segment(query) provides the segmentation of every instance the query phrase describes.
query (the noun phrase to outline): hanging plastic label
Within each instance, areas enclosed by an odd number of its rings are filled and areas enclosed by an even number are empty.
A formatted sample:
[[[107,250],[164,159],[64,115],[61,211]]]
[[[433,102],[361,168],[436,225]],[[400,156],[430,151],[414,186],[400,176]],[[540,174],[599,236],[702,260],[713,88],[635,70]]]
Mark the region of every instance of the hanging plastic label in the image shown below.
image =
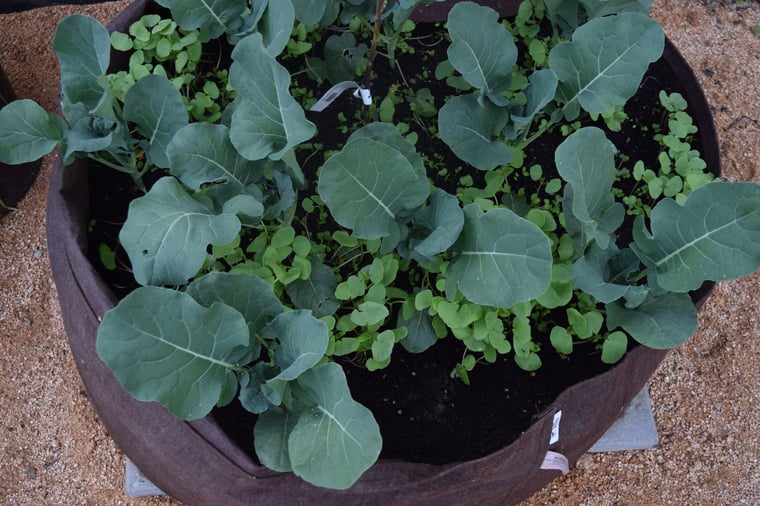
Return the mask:
[[[371,93],[369,89],[359,88],[354,91],[353,96],[357,98],[361,98],[363,105],[368,106],[372,104],[372,100]]]
[[[569,462],[567,458],[563,455],[557,452],[547,451],[545,458],[540,468],[546,470],[558,470],[562,472],[562,474],[567,474],[569,471]]]
[[[559,430],[562,413],[561,409],[555,413],[553,420],[551,433],[550,440],[549,444],[551,445],[559,441]]]
[[[372,104],[372,100],[370,90],[362,88],[354,81],[343,81],[332,86],[310,109],[311,111],[320,112],[326,108],[344,92],[350,89],[355,89],[354,96],[362,99],[363,104],[367,106]]]

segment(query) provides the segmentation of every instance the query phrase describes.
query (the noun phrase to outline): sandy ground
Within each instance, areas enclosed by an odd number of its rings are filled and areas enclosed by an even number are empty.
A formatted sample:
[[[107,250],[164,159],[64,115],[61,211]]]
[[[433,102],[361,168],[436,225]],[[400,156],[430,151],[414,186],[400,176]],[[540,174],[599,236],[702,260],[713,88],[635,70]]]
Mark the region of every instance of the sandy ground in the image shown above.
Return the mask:
[[[661,440],[656,449],[584,456],[568,476],[556,480],[525,504],[594,505],[717,504],[760,505],[760,307],[757,297],[760,272],[741,281],[721,283],[701,315],[701,330],[687,345],[670,353],[649,384]],[[178,503],[168,498],[132,499],[124,493],[124,459],[91,409],[69,351],[48,259],[45,232],[45,196],[52,161],[47,157],[37,182],[17,211],[0,220],[0,494],[5,504],[32,505],[165,505]],[[743,1],[655,0],[653,13],[698,74],[715,115],[727,179],[760,181],[760,38],[753,32],[760,23],[760,3]],[[90,14],[105,22],[130,2],[125,0],[96,6],[51,7],[23,13],[0,15],[0,59],[19,97],[33,98],[52,111],[57,83],[57,64],[49,47],[55,24],[72,11]]]

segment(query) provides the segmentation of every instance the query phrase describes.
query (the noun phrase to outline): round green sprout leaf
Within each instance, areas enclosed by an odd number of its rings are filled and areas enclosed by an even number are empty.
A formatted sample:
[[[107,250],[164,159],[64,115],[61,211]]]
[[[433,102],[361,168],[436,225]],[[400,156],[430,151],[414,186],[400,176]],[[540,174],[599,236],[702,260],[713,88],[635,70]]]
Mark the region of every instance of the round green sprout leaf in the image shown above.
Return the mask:
[[[661,103],[667,110],[671,112],[680,111],[686,110],[688,104],[684,98],[680,93],[675,92],[668,95],[664,90],[660,90],[659,97]]]
[[[515,355],[515,361],[520,368],[528,372],[538,370],[541,366],[542,362],[539,356],[535,353],[532,352],[526,355]]]
[[[504,355],[510,352],[512,348],[511,345],[502,332],[491,332],[489,335],[488,342],[498,353]]]
[[[293,238],[292,245],[293,251],[299,256],[304,258],[308,257],[311,252],[312,244],[306,236],[299,235]]]
[[[371,301],[367,301],[358,305],[358,309],[354,310],[351,314],[351,319],[356,325],[363,326],[367,326],[376,325],[383,322],[389,315],[389,311],[385,305]]]
[[[552,328],[550,335],[550,340],[553,347],[560,353],[567,355],[571,354],[573,350],[572,335],[563,327],[556,326]]]
[[[668,178],[663,190],[663,194],[667,197],[673,197],[679,193],[680,193],[683,188],[683,181],[681,177],[676,175],[670,178]]]
[[[387,330],[377,335],[371,346],[372,354],[372,358],[379,363],[389,363],[395,340],[395,335],[392,330]]]
[[[278,229],[272,237],[270,244],[274,247],[285,247],[289,246],[293,241],[295,237],[295,230],[291,227],[287,226]]]
[[[155,52],[160,61],[169,57],[171,53],[171,43],[167,38],[162,38],[157,41]]]
[[[381,284],[383,280],[384,272],[384,268],[383,263],[379,258],[375,258],[370,266],[369,270],[369,274],[370,280],[373,284]]]
[[[138,24],[145,28],[151,28],[157,26],[161,21],[161,17],[156,14],[149,14],[140,18],[137,23]]]
[[[127,34],[119,32],[113,32],[110,37],[110,41],[113,48],[119,51],[128,51],[132,49],[133,45],[132,40]]]
[[[605,338],[602,347],[602,352],[601,361],[607,364],[613,364],[618,362],[624,355],[627,349],[627,335],[623,332],[619,331],[615,331]]]
[[[129,32],[132,37],[139,41],[146,42],[150,39],[150,33],[144,24],[139,22],[137,23],[133,23],[129,28]]]
[[[415,295],[414,302],[414,306],[417,311],[421,311],[431,306],[433,295],[432,290],[426,289],[419,292]]]
[[[562,180],[559,178],[554,178],[549,180],[544,188],[547,194],[553,195],[560,191],[562,187]]]

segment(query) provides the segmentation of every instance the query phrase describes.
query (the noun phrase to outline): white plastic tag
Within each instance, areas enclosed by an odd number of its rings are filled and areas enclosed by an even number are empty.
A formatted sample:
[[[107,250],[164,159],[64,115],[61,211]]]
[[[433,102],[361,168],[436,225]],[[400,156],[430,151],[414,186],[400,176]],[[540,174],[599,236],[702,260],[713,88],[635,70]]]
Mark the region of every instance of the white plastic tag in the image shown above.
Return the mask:
[[[369,89],[359,88],[354,91],[353,95],[357,98],[361,98],[363,105],[367,106],[372,105],[372,99],[371,92]]]
[[[567,474],[569,471],[569,462],[567,458],[563,455],[557,452],[547,451],[545,458],[540,468],[547,470],[558,470],[562,472],[562,474]]]
[[[562,413],[561,409],[555,413],[553,420],[551,433],[550,440],[549,444],[551,445],[559,441],[559,430]]]
[[[364,105],[371,105],[372,102],[370,90],[361,88],[355,81],[343,81],[332,86],[310,109],[311,111],[320,112],[325,109],[345,91],[351,89],[356,89],[354,96],[361,98]]]

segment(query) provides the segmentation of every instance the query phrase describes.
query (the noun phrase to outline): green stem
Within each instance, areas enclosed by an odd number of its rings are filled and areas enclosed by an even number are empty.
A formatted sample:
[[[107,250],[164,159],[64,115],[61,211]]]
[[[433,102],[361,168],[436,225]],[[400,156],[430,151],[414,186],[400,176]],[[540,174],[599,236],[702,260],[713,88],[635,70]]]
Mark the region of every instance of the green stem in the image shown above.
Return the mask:
[[[90,153],[87,155],[90,159],[107,167],[130,175],[140,191],[147,194],[147,191],[142,179],[143,172],[137,169],[135,159],[133,153],[129,160],[127,160],[122,157],[111,152],[106,152],[115,160],[116,164],[107,158],[96,153]]]
[[[529,136],[527,134],[529,130],[526,130],[526,134],[523,138],[520,143],[517,144],[517,149],[522,150],[532,143],[535,140],[543,135],[549,128],[551,126],[555,124],[555,122],[547,121],[540,126],[534,133]]]
[[[636,283],[642,279],[644,279],[648,274],[648,270],[649,269],[645,268],[635,276],[632,280],[633,283]]]
[[[524,135],[522,140],[516,147],[522,150],[530,144],[535,140],[540,137],[552,126],[558,123],[558,121],[547,120],[544,124],[540,125],[538,129],[532,134],[528,136],[529,129],[527,129]],[[564,117],[566,107],[575,101],[574,99],[562,106],[562,115],[558,116],[561,118]]]
[[[376,7],[373,36],[371,46],[364,78],[364,89],[370,90],[372,85],[372,72],[377,54],[378,45],[382,34],[380,33],[382,13],[387,4],[387,0],[376,0]],[[366,107],[366,121],[369,122],[370,109]]]

